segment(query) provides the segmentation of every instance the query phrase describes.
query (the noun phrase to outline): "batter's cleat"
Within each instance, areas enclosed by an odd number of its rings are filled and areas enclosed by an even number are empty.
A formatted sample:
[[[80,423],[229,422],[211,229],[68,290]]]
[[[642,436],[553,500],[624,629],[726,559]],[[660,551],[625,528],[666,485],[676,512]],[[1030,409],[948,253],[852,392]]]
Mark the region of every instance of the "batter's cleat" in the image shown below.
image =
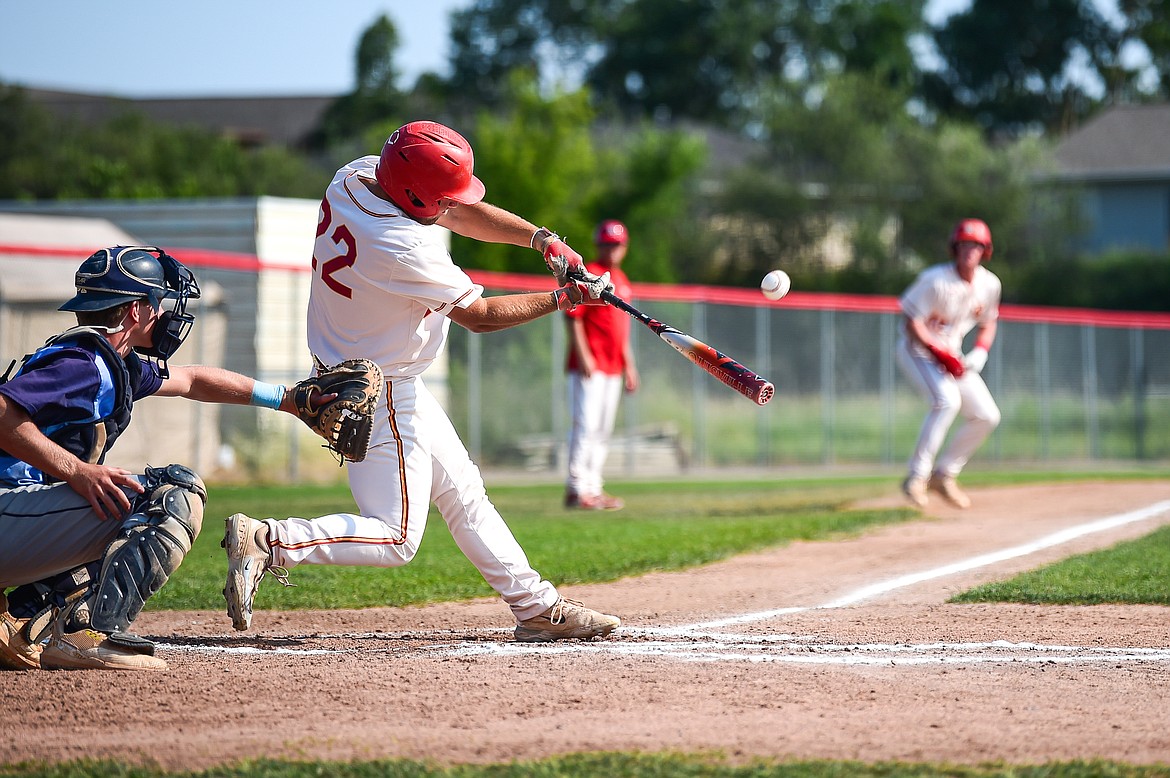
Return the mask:
[[[0,590],[0,669],[17,670],[34,670],[41,668],[40,657],[43,649],[39,644],[31,643],[26,634],[27,619],[16,619],[7,610],[7,601],[4,593]]]
[[[41,655],[41,668],[46,669],[90,669],[166,671],[168,664],[162,659],[153,655],[154,645],[148,640],[126,633],[105,634],[88,628],[69,633],[63,633],[63,618],[59,617],[54,627],[52,635]]]
[[[606,636],[621,624],[619,618],[589,609],[579,602],[566,599],[562,597],[548,610],[538,616],[520,621],[515,628],[515,640],[521,642],[550,642],[567,639],[587,639]]]
[[[970,499],[958,486],[955,479],[951,476],[935,472],[931,477],[928,484],[929,489],[938,493],[954,506],[963,509],[970,507],[971,503]]]
[[[927,483],[925,479],[915,476],[909,476],[903,481],[901,489],[903,493],[911,503],[920,508],[924,508],[928,505],[927,487]]]
[[[249,630],[252,617],[254,598],[265,572],[269,572],[285,586],[290,586],[287,570],[273,564],[271,550],[257,538],[258,533],[264,530],[263,523],[238,512],[225,520],[225,535],[221,545],[227,551],[228,569],[226,585],[223,593],[227,603],[227,612],[237,631]]]

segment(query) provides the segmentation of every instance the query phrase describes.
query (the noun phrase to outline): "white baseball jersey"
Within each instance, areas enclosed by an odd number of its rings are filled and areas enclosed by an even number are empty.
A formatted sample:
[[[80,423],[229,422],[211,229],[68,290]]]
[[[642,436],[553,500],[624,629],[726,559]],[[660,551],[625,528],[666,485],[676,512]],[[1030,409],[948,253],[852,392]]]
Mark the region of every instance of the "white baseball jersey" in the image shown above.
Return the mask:
[[[972,281],[968,283],[959,276],[954,263],[944,263],[925,269],[900,298],[901,309],[912,319],[921,319],[953,354],[961,353],[963,338],[977,325],[987,324],[997,319],[1002,285],[998,277],[981,265],[976,268]]]
[[[387,378],[421,375],[443,350],[450,321],[444,313],[450,306],[467,307],[484,292],[452,260],[444,244],[442,228],[420,224],[404,215],[397,207],[372,193],[361,180],[373,180],[378,156],[366,156],[341,168],[330,184],[322,202],[314,250],[312,283],[308,308],[307,335],[310,351],[327,365],[351,358],[370,358],[379,364]]]

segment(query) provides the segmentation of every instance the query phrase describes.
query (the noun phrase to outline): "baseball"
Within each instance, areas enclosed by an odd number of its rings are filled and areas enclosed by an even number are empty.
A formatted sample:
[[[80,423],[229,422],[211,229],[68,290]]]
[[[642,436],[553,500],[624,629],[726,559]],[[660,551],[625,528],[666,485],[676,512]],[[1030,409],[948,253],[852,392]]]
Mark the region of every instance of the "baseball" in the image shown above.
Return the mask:
[[[769,300],[778,300],[784,297],[789,291],[791,287],[791,282],[790,278],[786,272],[782,270],[773,270],[766,274],[762,280],[760,286],[762,294]]]

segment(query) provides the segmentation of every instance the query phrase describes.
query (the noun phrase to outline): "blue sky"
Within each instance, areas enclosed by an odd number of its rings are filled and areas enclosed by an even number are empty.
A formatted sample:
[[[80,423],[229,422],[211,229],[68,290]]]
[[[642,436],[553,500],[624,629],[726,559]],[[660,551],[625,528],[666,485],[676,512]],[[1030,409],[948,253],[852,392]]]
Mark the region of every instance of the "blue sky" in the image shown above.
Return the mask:
[[[419,74],[428,70],[444,72],[449,12],[467,7],[472,0],[427,0],[417,3],[366,0],[339,0],[333,3],[303,0],[196,0],[190,3],[173,0],[1,0],[0,5],[0,81],[28,86],[136,97],[342,94],[353,87],[354,55],[360,34],[383,13],[397,26],[401,41],[397,63],[404,87],[412,85]]]

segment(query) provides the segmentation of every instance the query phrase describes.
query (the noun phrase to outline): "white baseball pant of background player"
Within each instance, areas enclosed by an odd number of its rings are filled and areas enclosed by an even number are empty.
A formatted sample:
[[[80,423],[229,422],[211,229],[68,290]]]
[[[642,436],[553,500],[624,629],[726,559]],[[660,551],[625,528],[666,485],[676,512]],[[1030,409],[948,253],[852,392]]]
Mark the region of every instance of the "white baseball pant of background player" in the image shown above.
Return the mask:
[[[961,378],[956,379],[942,369],[937,360],[923,349],[911,347],[905,337],[897,346],[897,360],[905,375],[930,405],[908,464],[908,474],[925,480],[935,471],[954,478],[959,474],[971,457],[999,423],[1000,412],[981,376],[972,370],[967,370]],[[965,420],[942,456],[937,455],[955,418],[961,413]]]
[[[608,454],[610,437],[615,425],[617,412],[623,388],[623,376],[596,371],[586,378],[580,371],[572,371],[569,375],[570,412],[573,421],[569,437],[570,454],[569,458],[568,487],[578,495],[601,495],[603,490],[603,470]]]

